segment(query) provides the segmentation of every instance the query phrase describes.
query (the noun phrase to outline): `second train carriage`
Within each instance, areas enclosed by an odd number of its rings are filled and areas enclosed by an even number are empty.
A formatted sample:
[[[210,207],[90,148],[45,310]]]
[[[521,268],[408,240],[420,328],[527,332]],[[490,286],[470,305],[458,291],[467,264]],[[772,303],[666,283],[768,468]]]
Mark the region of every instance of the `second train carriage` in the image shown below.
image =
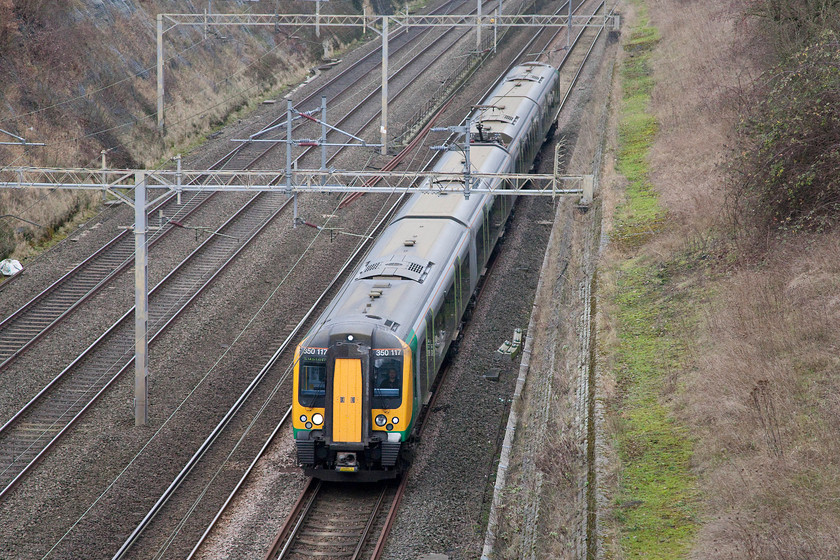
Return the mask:
[[[435,195],[413,194],[372,247],[365,260],[295,351],[293,425],[298,461],[307,474],[321,479],[370,481],[396,477],[410,459],[413,436],[421,408],[428,403],[432,387],[480,277],[511,210],[512,197],[474,194],[467,200],[461,194]],[[506,173],[527,171],[557,115],[559,101],[558,72],[549,65],[530,63],[514,67],[471,114],[470,159],[475,172]],[[437,161],[434,170],[459,173],[464,169],[464,155],[450,150]]]

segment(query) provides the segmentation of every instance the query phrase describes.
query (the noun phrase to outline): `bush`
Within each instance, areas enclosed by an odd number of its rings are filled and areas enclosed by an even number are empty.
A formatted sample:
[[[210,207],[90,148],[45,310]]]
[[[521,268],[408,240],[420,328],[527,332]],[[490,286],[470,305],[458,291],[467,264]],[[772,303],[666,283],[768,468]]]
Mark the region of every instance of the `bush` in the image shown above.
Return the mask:
[[[746,16],[757,21],[761,27],[761,33],[774,49],[779,58],[785,58],[818,40],[825,29],[840,32],[840,0],[754,0],[748,3]]]
[[[15,249],[15,245],[14,234],[11,228],[4,221],[0,221],[0,260],[3,260],[9,257]]]
[[[744,177],[740,195],[746,195],[753,213],[762,225],[794,229],[821,230],[836,224],[840,208],[840,47],[840,35],[826,30],[818,41],[800,51],[772,71],[771,78],[758,93],[758,100],[749,114],[742,119],[740,130],[743,142],[738,167]]]

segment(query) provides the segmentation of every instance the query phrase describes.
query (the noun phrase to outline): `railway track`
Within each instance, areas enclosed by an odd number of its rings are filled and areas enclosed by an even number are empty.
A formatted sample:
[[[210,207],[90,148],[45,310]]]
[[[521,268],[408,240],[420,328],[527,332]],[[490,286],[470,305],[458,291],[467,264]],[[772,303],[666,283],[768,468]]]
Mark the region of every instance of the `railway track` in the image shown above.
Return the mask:
[[[16,311],[0,322],[0,370],[4,369],[16,358],[33,345],[93,295],[133,263],[134,247],[133,235],[127,230],[123,231]],[[153,223],[161,212],[167,223],[149,236],[148,245],[153,246],[170,232],[173,227],[169,222],[173,220],[179,222],[185,220],[209,198],[211,193],[197,193],[179,207],[174,199],[166,200],[150,209],[149,215]]]
[[[20,308],[0,322],[0,372],[58,325],[97,292],[133,264],[134,240],[130,230],[124,230]],[[379,66],[377,51],[373,50],[331,78],[322,86],[297,103],[304,111],[313,110],[320,106],[320,96],[339,97],[358,84],[359,76],[367,75]],[[213,192],[197,192],[183,204],[178,204],[177,197],[171,195],[149,210],[149,222],[154,224],[160,215],[164,218],[161,227],[149,236],[148,244],[150,248],[172,231],[174,222],[182,223],[213,196]],[[276,148],[276,144],[245,143],[236,147],[212,165],[210,169],[253,169]],[[430,28],[412,28],[407,32],[395,32],[389,45],[394,57],[430,32]],[[284,133],[273,138],[284,139],[285,127],[278,127],[285,119],[284,113],[251,137],[261,137],[271,130]],[[446,3],[436,11],[449,11],[454,7]],[[304,123],[295,124],[295,131]],[[459,2],[455,8],[462,6],[466,2]]]
[[[172,541],[168,539],[165,550],[170,552],[175,550],[179,550],[178,555],[180,556],[185,549],[183,544],[172,544]],[[174,519],[177,519],[178,514],[174,511],[170,511],[168,512],[164,511],[161,515],[164,525]],[[144,552],[139,552],[135,550],[131,553],[129,555],[140,557],[151,557],[151,555],[148,555]],[[230,435],[226,438],[228,442],[237,440],[239,436]],[[178,507],[182,507],[185,503],[189,503],[192,498],[185,498],[181,500],[181,505]],[[155,540],[154,537],[150,537],[151,542]],[[230,159],[226,164],[232,164]],[[145,535],[142,539],[146,539]],[[202,471],[207,473],[207,470]],[[178,509],[177,507],[172,509]],[[291,333],[289,336],[292,337]],[[142,549],[145,550],[150,550],[148,549]],[[162,553],[167,554],[168,552]],[[163,511],[163,508],[160,509]],[[161,550],[160,548],[157,550]],[[162,555],[159,557],[163,557]]]
[[[133,309],[131,309],[0,429],[0,498],[6,495],[15,485],[118,377],[133,363],[134,347]],[[150,343],[154,340],[209,284],[288,203],[288,198],[278,193],[266,193],[254,197],[213,236],[200,246],[149,293]]]
[[[0,429],[0,498],[6,495],[114,381],[129,367],[133,353],[132,308],[115,324],[101,336],[7,422]],[[286,197],[277,193],[259,193],[209,240],[202,245],[150,293],[150,343],[180,313],[270,220],[259,222],[264,215],[274,217],[285,205]],[[73,311],[98,289],[133,262],[133,239],[123,232],[0,325],[0,344],[8,334],[11,351],[2,364],[7,364]],[[216,167],[229,168],[238,166],[253,167],[275,147],[259,146],[255,152],[250,144],[234,150],[217,162]],[[175,212],[151,239],[158,240],[208,199],[212,193],[199,193]],[[341,78],[355,73],[344,71],[324,87],[342,92],[353,86],[341,83]],[[154,209],[153,213],[173,208],[174,196]],[[401,33],[402,47],[408,45],[408,39],[423,35],[422,29],[416,34]],[[322,88],[304,99],[311,101],[326,90]],[[355,108],[362,111],[365,102],[373,98],[371,93]],[[372,63],[368,55],[350,69],[358,68],[359,63]],[[254,219],[262,226],[254,229]],[[371,122],[375,116],[366,121],[362,128]],[[269,126],[276,126],[279,118]]]
[[[266,556],[264,560],[302,560],[314,557],[359,559],[378,557],[384,540],[379,537],[395,511],[394,504],[405,490],[405,479],[399,484],[350,485],[317,481],[310,479],[302,495]]]

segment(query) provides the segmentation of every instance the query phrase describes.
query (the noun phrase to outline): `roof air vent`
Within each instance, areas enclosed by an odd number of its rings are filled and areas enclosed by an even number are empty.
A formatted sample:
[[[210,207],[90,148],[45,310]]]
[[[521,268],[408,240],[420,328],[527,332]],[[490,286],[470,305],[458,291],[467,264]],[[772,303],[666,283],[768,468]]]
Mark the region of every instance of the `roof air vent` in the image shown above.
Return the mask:
[[[433,263],[429,261],[418,261],[409,255],[401,254],[403,255],[394,255],[367,262],[363,265],[356,279],[369,279],[385,277],[390,278],[398,278],[407,280],[411,280],[422,283],[429,271]]]

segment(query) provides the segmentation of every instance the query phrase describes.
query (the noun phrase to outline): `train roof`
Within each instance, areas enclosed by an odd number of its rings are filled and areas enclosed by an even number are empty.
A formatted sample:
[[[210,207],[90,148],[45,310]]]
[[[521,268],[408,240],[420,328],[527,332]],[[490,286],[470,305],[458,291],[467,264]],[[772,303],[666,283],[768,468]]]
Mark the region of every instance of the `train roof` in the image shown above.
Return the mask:
[[[454,220],[408,217],[389,226],[349,282],[318,322],[317,331],[308,336],[307,344],[314,346],[326,345],[334,334],[353,334],[358,338],[370,337],[376,331],[389,331],[402,340],[408,339],[418,318],[424,307],[423,303],[435,297],[434,291],[438,288],[441,276],[445,275],[455,255],[450,253],[451,241],[468,241],[468,228]],[[417,197],[434,198],[434,195],[413,195]],[[456,198],[453,194],[443,198]]]
[[[450,267],[469,241],[469,230],[493,195],[473,194],[468,200],[458,194],[435,195],[418,193],[411,196],[379,237],[362,263],[307,336],[304,345],[327,348],[333,338],[350,334],[381,348],[395,346],[394,336],[407,341],[428,305],[439,298]],[[476,142],[475,136],[471,134],[470,161],[472,169],[492,173],[509,171],[512,157],[505,148],[513,140],[519,137],[522,129],[530,125],[531,117],[542,109],[538,102],[555,83],[557,72],[552,66],[536,63],[528,63],[514,68],[473,113],[473,130],[479,118],[484,128],[505,141]],[[436,171],[462,173],[466,156],[460,151],[450,150],[442,155],[434,167]],[[453,178],[450,182],[463,184],[463,180]]]
[[[527,63],[515,67],[506,76],[490,93],[472,115],[472,137],[488,136],[506,146],[514,139],[530,114],[540,109],[538,100],[544,96],[546,90],[551,88],[558,73],[552,66],[539,63]]]
[[[441,194],[439,195],[415,195],[410,198],[397,214],[393,221],[397,222],[408,217],[449,218],[468,226],[473,222],[481,206],[486,202],[486,197],[479,195],[473,195],[467,200],[461,194]],[[490,173],[504,171],[509,165],[509,156],[506,151],[495,145],[477,145],[470,148],[470,163],[473,171],[480,169],[484,172]],[[435,171],[463,174],[465,157],[461,151],[450,150],[442,155],[435,166]],[[442,187],[454,184],[463,189],[463,178],[438,182]]]

